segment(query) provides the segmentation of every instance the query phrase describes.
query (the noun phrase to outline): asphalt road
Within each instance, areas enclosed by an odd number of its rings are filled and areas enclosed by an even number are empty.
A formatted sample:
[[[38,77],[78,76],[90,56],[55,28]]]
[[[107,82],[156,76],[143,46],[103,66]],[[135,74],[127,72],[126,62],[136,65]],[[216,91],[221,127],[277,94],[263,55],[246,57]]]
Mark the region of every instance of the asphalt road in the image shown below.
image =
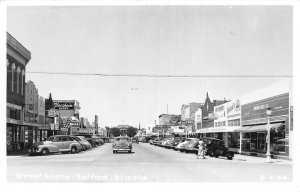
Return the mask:
[[[288,182],[292,180],[292,165],[280,164],[269,164],[258,162],[251,163],[236,158],[232,160],[228,160],[224,158],[218,158],[196,159],[195,154],[190,154],[182,153],[172,150],[154,146],[146,143],[133,144],[133,153],[123,153],[113,154],[111,143],[76,154],[56,154],[45,156],[11,156],[7,157],[7,181],[10,182],[105,182],[238,182],[266,182],[270,181],[283,182]]]

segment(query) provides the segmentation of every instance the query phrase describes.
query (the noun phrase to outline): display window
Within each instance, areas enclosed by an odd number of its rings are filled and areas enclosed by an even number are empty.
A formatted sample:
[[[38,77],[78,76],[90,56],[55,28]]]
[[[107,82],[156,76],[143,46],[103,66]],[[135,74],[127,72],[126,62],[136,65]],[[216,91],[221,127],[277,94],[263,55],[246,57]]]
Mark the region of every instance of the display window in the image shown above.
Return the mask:
[[[232,132],[228,133],[228,147],[231,148],[239,148],[240,144],[240,133],[236,132]]]
[[[6,140],[7,144],[7,150],[12,150],[13,146],[13,136],[12,127],[11,126],[7,126],[7,136]]]

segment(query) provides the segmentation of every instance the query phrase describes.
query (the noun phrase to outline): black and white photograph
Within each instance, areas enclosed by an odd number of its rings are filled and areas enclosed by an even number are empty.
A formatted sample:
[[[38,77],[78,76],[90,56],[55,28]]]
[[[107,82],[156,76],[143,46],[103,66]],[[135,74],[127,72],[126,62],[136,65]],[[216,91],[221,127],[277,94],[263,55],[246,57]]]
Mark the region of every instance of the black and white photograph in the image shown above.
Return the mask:
[[[166,183],[171,184],[205,184],[205,190],[235,191],[234,183],[247,183],[238,188],[247,191],[283,191],[297,191],[294,170],[297,165],[299,132],[294,124],[294,88],[298,84],[294,81],[295,71],[295,45],[296,11],[294,1],[289,4],[229,4],[225,0],[218,4],[199,4],[194,2],[154,4],[144,1],[114,4],[100,1],[55,3],[3,1],[1,5],[5,15],[1,45],[4,50],[2,62],[6,58],[6,69],[1,67],[2,101],[2,147],[4,162],[4,180],[10,187],[14,184],[82,184],[86,191],[101,189],[89,188],[89,184],[136,184]],[[151,190],[169,190],[166,184],[166,189],[160,189],[153,186]],[[261,183],[265,188],[253,187]],[[218,183],[223,184],[223,189],[217,187]],[[201,190],[196,187],[185,190]]]

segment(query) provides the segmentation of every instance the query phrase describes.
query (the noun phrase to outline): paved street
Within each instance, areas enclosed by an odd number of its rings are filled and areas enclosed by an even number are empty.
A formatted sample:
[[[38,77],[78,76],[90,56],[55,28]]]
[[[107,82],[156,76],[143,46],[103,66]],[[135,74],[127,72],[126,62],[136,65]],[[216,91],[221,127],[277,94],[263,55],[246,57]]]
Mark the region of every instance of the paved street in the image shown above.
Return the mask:
[[[7,156],[7,176],[8,182],[107,182],[208,182],[228,182],[241,181],[245,182],[282,181],[284,182],[292,180],[292,163],[276,161],[272,164],[265,164],[263,158],[255,158],[238,155],[231,161],[224,158],[219,158],[197,159],[194,154],[181,153],[176,151],[155,146],[145,143],[133,144],[133,154],[123,153],[113,154],[111,143],[108,143],[102,146],[76,154],[57,154],[46,156]]]

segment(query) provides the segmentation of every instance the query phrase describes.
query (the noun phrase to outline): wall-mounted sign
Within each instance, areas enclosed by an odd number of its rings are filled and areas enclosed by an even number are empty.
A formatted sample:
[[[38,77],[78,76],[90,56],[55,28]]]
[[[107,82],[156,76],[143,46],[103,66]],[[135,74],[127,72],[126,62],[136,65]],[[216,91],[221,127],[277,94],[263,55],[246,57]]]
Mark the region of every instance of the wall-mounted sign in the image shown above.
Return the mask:
[[[244,125],[254,123],[252,122],[259,123],[266,123],[267,119],[266,111],[267,107],[270,107],[272,111],[272,115],[271,118],[283,116],[288,116],[289,114],[289,95],[290,94],[287,93],[283,94],[268,98],[258,101],[247,104],[242,105],[241,108],[241,113],[242,124]]]
[[[56,110],[55,109],[52,109],[48,110],[48,116],[51,117],[55,117],[56,115]]]
[[[227,103],[227,118],[229,119],[233,119],[240,118],[241,114],[241,108],[240,101],[238,100],[234,101],[232,101]]]
[[[74,102],[54,102],[54,109],[59,110],[74,110]]]

